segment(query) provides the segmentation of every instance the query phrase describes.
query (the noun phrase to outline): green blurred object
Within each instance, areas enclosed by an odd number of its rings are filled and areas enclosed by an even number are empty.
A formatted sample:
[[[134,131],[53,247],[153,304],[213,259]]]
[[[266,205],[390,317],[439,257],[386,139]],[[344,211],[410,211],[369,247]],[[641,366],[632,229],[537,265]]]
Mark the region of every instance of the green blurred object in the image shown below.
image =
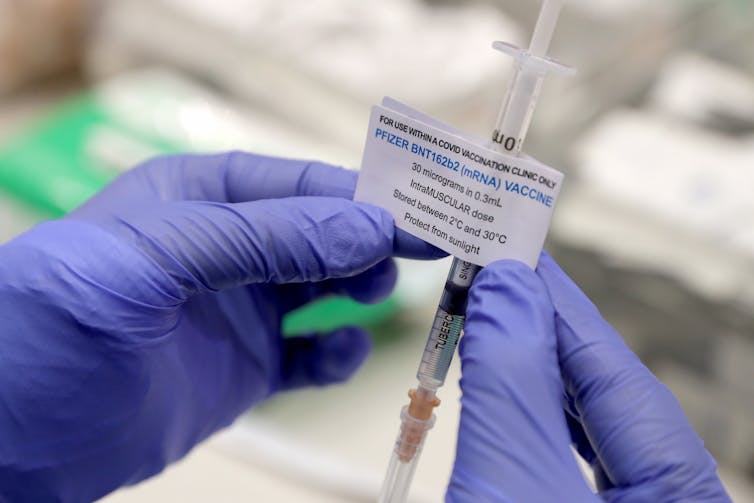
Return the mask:
[[[383,302],[372,305],[365,305],[344,297],[331,297],[314,302],[289,314],[283,321],[283,332],[285,336],[293,336],[316,332],[323,333],[331,331],[340,327],[352,325],[359,326],[372,326],[384,321],[393,315],[400,307],[397,297],[393,296]]]
[[[63,104],[40,123],[0,147],[0,188],[43,215],[55,218],[62,216],[82,203],[102,188],[129,164],[119,166],[125,159],[134,164],[152,155],[190,150],[187,146],[175,145],[165,140],[128,126],[128,121],[111,114],[94,93],[86,93]],[[385,302],[375,305],[364,305],[343,297],[331,297],[311,304],[293,312],[284,319],[283,330],[288,335],[330,331],[336,328],[349,325],[365,326],[375,324],[392,316],[401,306],[394,295]],[[140,91],[136,86],[132,92],[136,93]]]
[[[130,130],[108,114],[92,94],[84,94],[65,103],[39,124],[26,131],[14,140],[0,147],[0,186],[12,195],[46,215],[59,217],[75,208],[99,190],[118,174],[119,170],[101,159],[97,154],[98,146],[106,138],[120,138],[130,144],[138,144],[146,151],[157,153],[176,152],[179,148]]]
[[[14,141],[0,148],[0,184],[6,191],[44,214],[54,217],[61,216],[89,197],[106,184],[109,178],[92,167],[87,157],[81,151],[82,138],[88,128],[103,119],[89,99],[81,98],[68,103],[50,117],[42,124],[33,128]]]

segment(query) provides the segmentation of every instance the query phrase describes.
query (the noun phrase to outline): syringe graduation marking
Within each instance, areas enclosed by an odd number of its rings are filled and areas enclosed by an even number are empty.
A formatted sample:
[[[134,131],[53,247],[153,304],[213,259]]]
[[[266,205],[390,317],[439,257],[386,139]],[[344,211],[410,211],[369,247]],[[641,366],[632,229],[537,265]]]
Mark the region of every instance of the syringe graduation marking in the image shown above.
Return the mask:
[[[441,309],[437,311],[433,325],[429,335],[417,374],[419,382],[429,379],[442,384],[446,377],[448,368],[451,362],[459,339],[462,333],[465,317],[461,315],[452,315]]]

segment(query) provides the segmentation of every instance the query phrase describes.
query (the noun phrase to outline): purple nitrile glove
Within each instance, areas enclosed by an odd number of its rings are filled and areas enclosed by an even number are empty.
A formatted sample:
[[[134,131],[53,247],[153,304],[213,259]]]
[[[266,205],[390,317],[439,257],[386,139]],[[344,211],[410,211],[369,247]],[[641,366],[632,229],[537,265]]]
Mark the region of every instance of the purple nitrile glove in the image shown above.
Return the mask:
[[[446,498],[447,502],[588,502],[592,501],[629,502],[730,502],[716,472],[716,464],[695,433],[673,395],[652,374],[605,321],[595,307],[549,256],[543,253],[536,273],[519,262],[505,261],[492,264],[479,273],[470,292],[465,333],[461,343],[463,399],[456,460]],[[583,479],[569,446],[573,444],[594,469],[600,494],[593,494]]]
[[[281,389],[342,382],[360,366],[371,346],[365,331],[348,327],[329,334],[287,339],[281,337],[281,319],[288,311],[329,293],[343,293],[365,303],[381,300],[392,290],[397,275],[391,255],[431,258],[442,254],[436,249],[397,231],[387,211],[351,201],[357,174],[322,164],[233,153],[208,156],[174,156],[155,159],[125,174],[65,219],[42,224],[0,247],[0,501],[92,501],[124,484],[134,483],[155,474],[250,407]]]

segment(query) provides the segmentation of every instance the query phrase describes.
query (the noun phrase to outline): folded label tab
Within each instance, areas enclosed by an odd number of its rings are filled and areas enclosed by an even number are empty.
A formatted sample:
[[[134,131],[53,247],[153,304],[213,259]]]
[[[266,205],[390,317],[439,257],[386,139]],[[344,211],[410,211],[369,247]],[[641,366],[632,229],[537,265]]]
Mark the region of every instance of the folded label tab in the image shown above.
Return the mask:
[[[384,106],[373,107],[355,199],[383,207],[392,214],[398,227],[461,259],[483,266],[500,259],[515,259],[535,267],[549,227],[553,210],[563,179],[563,174],[530,158],[519,158],[497,152],[442,124],[387,98]]]

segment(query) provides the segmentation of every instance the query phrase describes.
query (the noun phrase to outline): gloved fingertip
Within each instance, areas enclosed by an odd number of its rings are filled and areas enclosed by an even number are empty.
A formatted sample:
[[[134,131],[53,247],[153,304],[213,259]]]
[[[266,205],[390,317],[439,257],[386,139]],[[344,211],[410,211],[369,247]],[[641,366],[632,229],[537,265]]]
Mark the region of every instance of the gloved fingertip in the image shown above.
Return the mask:
[[[338,290],[358,302],[366,304],[371,304],[378,303],[386,299],[392,292],[397,282],[398,274],[397,266],[393,259],[385,259],[370,269],[358,275],[353,277],[336,280]]]
[[[502,300],[512,301],[541,302],[547,298],[547,292],[541,280],[532,269],[522,262],[514,260],[501,260],[490,264],[479,272],[475,279],[470,293],[472,300],[469,304],[469,309],[487,309],[490,302],[497,303]]]
[[[542,282],[530,268],[521,262],[506,260],[492,263],[477,275],[470,291],[464,337],[461,339],[460,352],[464,369],[464,375],[469,375],[478,370],[483,373],[495,375],[497,368],[505,368],[510,377],[515,375],[519,380],[525,380],[530,376],[541,372],[537,365],[555,362],[554,311]]]
[[[547,252],[543,250],[540,255],[539,261],[536,269],[536,273],[542,280],[557,307],[562,307],[564,311],[569,311],[576,306],[580,310],[588,309],[591,311],[596,311],[596,309],[588,298]]]
[[[395,256],[403,258],[414,259],[423,259],[427,260],[443,258],[449,255],[448,253],[430,244],[419,239],[400,229],[395,228],[394,251]]]
[[[371,349],[371,339],[365,330],[355,327],[345,327],[324,335],[314,335],[288,338],[284,342],[283,352],[284,358],[282,367],[281,384],[281,389],[289,389],[312,385],[321,386],[343,382],[352,376],[366,359]]]
[[[355,203],[376,223],[381,226],[390,237],[392,245],[393,255],[397,257],[410,259],[429,260],[447,257],[448,253],[396,227],[394,217],[385,209],[367,203],[357,202]]]
[[[361,366],[369,355],[372,346],[371,339],[365,330],[355,327],[346,327],[321,337],[315,361],[313,361],[310,370],[310,375],[313,384],[324,385],[343,382],[349,379]]]
[[[375,206],[339,198],[296,197],[234,205],[232,215],[240,215],[243,226],[250,230],[244,234],[227,232],[234,240],[232,251],[241,250],[231,257],[230,266],[245,262],[241,277],[246,283],[259,281],[279,283],[302,282],[319,282],[332,279],[352,277],[365,271],[392,255],[394,227],[392,218],[388,212]]]

